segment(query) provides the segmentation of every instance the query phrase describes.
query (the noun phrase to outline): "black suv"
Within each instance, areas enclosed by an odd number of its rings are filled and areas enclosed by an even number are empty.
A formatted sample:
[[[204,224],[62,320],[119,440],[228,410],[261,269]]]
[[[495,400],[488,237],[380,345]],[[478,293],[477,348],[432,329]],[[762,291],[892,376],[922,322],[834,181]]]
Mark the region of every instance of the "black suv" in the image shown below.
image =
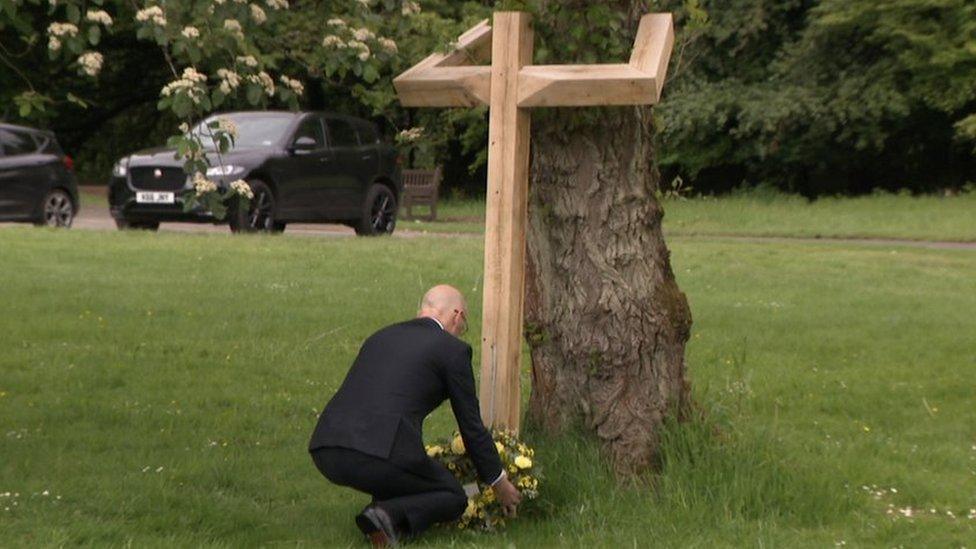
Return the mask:
[[[382,142],[374,125],[362,119],[330,113],[264,111],[226,113],[207,118],[192,131],[203,131],[204,125],[218,119],[229,119],[238,130],[234,146],[218,163],[214,152],[207,153],[213,167],[206,176],[223,187],[238,179],[247,180],[254,193],[248,212],[232,209],[227,218],[233,231],[281,232],[287,223],[336,222],[352,226],[359,235],[389,234],[394,231],[398,202],[402,189],[398,157],[394,148]],[[121,160],[114,167],[108,196],[111,213],[120,229],[135,228],[154,230],[164,221],[220,222],[202,206],[185,214],[182,199],[195,191],[172,149],[160,148],[138,152]]]
[[[6,124],[0,124],[0,221],[21,221],[57,227],[70,227],[78,210],[78,193],[72,159],[64,154],[52,132]]]

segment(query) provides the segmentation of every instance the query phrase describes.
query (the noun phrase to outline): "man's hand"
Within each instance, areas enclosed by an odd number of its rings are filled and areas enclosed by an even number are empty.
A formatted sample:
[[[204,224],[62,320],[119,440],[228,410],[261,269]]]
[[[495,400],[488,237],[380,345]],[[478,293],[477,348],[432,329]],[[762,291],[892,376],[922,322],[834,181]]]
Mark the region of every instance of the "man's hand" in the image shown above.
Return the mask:
[[[516,512],[517,507],[521,501],[522,497],[519,491],[509,480],[506,476],[496,482],[492,487],[497,499],[502,506],[503,512],[507,517],[514,517]]]

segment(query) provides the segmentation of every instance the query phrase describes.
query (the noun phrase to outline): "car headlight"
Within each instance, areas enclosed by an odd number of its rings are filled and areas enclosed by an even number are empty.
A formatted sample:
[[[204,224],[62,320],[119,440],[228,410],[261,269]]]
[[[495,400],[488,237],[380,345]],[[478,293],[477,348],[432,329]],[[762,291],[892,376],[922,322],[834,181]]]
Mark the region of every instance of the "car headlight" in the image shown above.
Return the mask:
[[[208,169],[206,173],[206,177],[212,177],[231,176],[238,175],[244,172],[244,168],[242,166],[232,165],[224,165],[220,166],[215,166]]]
[[[127,159],[121,159],[113,166],[112,173],[113,177],[126,177],[127,173],[127,167],[128,163]]]

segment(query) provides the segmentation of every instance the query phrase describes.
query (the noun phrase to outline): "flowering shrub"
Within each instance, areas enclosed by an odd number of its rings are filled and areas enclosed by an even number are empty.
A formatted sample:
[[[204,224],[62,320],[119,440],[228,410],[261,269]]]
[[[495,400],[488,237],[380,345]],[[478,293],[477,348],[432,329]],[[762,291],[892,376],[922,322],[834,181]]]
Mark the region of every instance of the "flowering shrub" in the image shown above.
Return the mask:
[[[204,151],[203,141],[210,141],[218,162],[216,172],[220,173],[224,163],[220,161],[221,155],[231,148],[237,136],[237,127],[230,119],[218,118],[203,125],[199,135],[190,133],[188,125],[184,124],[181,128],[183,135],[171,137],[167,144],[175,148],[179,157],[184,159],[184,170],[192,175],[193,193],[184,198],[183,207],[188,212],[199,206],[206,208],[218,219],[225,218],[232,200],[237,200],[237,207],[245,211],[254,195],[248,183],[242,180],[235,180],[224,187],[205,176],[212,165]]]
[[[501,506],[490,486],[480,481],[473,462],[466,452],[462,438],[456,433],[451,442],[425,446],[427,454],[450,470],[464,487],[469,496],[467,508],[457,523],[457,528],[489,530],[505,525]],[[521,491],[524,501],[538,498],[539,470],[533,460],[535,450],[520,441],[514,433],[506,431],[493,431],[493,438],[504,468],[510,481]]]

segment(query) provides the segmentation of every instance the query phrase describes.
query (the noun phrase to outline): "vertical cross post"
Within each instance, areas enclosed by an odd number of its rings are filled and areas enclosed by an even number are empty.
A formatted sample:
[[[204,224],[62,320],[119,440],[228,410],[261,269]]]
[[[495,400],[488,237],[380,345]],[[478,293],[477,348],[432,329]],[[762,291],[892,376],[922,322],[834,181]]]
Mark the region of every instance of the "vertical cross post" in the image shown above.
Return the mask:
[[[530,123],[530,113],[518,106],[519,74],[523,67],[532,63],[533,33],[529,14],[520,12],[499,12],[494,15],[492,47],[485,241],[480,402],[485,423],[493,428],[518,430],[520,414],[520,364],[523,320],[524,272],[526,248]]]

